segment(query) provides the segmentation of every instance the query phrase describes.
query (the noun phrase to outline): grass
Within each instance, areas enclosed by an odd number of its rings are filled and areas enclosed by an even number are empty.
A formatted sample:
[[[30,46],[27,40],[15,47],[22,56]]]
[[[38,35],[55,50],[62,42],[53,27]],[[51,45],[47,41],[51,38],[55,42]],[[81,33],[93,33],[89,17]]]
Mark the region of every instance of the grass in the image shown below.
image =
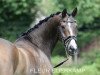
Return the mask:
[[[76,65],[69,66],[67,67],[66,65],[66,68],[64,64],[63,66],[56,68],[54,68],[54,73],[53,71],[54,75],[100,75],[100,50],[95,50],[93,51],[92,51],[88,53],[83,53],[81,59],[84,59],[84,62],[80,64]],[[65,59],[64,57],[58,56],[53,56],[52,58],[52,62],[55,66],[57,64],[61,61]]]
[[[89,65],[85,65],[79,68],[75,67],[64,68],[60,68],[54,69],[54,75],[100,75],[100,72],[97,68],[97,64],[93,63],[95,64]]]
[[[54,56],[54,58],[53,56],[51,60],[53,65],[57,65],[57,64],[65,59],[65,57],[61,56]]]

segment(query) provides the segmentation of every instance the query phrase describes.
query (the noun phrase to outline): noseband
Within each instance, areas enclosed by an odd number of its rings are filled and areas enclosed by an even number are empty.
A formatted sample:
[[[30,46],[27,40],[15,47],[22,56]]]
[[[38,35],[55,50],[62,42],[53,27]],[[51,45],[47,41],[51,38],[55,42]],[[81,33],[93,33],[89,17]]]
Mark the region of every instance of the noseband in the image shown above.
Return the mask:
[[[68,53],[70,52],[67,51],[69,42],[73,39],[76,41],[77,41],[76,36],[69,36],[66,38],[63,37],[61,38],[64,43],[65,49]],[[67,57],[67,59],[63,61],[55,66],[53,67],[56,68],[63,64],[64,63],[69,59]],[[67,48],[66,46],[67,43]]]
[[[73,38],[76,42],[77,41],[76,36],[69,36],[66,38],[62,37],[62,42],[63,40],[65,47],[67,43],[67,48],[69,43]]]
[[[69,55],[69,50],[68,52],[67,48],[68,49],[68,46],[71,40],[74,39],[76,41],[77,41],[77,37],[75,36],[68,36],[67,38],[62,36],[62,34],[63,36],[61,28],[59,26],[59,30],[60,28],[61,32],[60,31],[62,41],[64,44],[65,50],[65,52],[66,50]],[[56,68],[58,67],[67,61],[68,59],[67,57],[67,59],[63,61],[55,66],[53,67]],[[72,54],[70,54],[70,55],[74,55]],[[68,56],[67,53],[66,55]],[[59,31],[58,30],[58,32],[59,32]],[[67,47],[66,46],[67,44]]]
[[[68,47],[68,46],[71,40],[74,39],[76,41],[77,41],[76,36],[69,36],[66,38],[62,38],[63,43],[64,41],[65,52],[66,50],[68,54],[72,56],[73,54],[74,53],[70,53],[68,49],[67,51]]]
[[[69,55],[74,55],[72,54],[70,54],[68,50],[67,51],[68,47],[68,46],[71,40],[74,39],[76,41],[77,41],[77,37],[76,36],[72,36],[64,37],[63,34],[62,30],[59,26],[60,33],[61,35],[61,39],[64,44],[65,49]]]

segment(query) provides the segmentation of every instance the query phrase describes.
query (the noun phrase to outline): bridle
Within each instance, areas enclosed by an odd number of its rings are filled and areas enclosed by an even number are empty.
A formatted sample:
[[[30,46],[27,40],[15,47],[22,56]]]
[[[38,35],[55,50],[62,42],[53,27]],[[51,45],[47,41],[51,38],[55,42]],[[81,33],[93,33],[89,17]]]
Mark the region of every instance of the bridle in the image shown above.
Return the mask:
[[[53,68],[56,68],[60,66],[68,60],[68,56],[71,55],[71,56],[75,54],[71,54],[69,52],[67,49],[68,49],[68,45],[71,40],[74,39],[75,41],[77,41],[76,36],[69,36],[67,38],[62,37],[62,40],[64,44],[65,51],[67,56],[67,59],[64,60],[65,60],[59,63],[60,63],[55,66]],[[66,44],[67,44],[67,47],[66,47]],[[68,55],[68,54],[70,54]],[[68,54],[67,53],[68,53]]]
[[[68,46],[71,40],[74,39],[76,41],[77,41],[77,37],[75,36],[69,36],[65,38],[63,37],[62,36],[62,40],[64,44],[64,47],[68,54],[72,56],[73,54],[74,56],[74,52],[70,53],[68,49]]]
[[[77,51],[77,45],[74,45],[77,43],[74,41],[77,41],[76,36],[77,35],[72,35],[71,33],[71,35],[66,37],[63,31],[63,25],[61,28],[61,23],[59,27],[58,26],[60,34],[62,36],[60,36],[62,41],[64,44],[65,49],[66,53],[69,53],[65,55],[71,55],[73,57],[73,55],[73,53],[76,58],[77,53],[76,49]],[[75,8],[71,14],[68,14],[66,10],[63,10],[62,15],[62,17],[60,21],[62,21],[60,23],[64,22],[65,24],[65,22],[69,24],[70,27],[71,24],[69,23],[72,23],[77,22],[73,19],[72,18],[76,16],[77,12],[77,8]],[[68,56],[67,59],[64,61],[60,63],[53,68],[55,68],[61,65],[68,60]],[[68,16],[66,17],[68,17],[66,21],[64,21],[64,20],[66,16],[67,13]],[[63,21],[62,19],[63,17]],[[73,46],[72,47],[72,45],[73,45]],[[67,51],[67,49],[68,49],[68,50]],[[71,54],[71,53],[72,53],[72,54]]]
[[[73,38],[76,42],[77,41],[76,36],[68,36],[67,38],[63,38],[62,36],[62,39],[64,43],[65,44],[72,40]]]
[[[62,32],[61,27],[57,27],[59,28],[59,34],[61,34],[61,39],[64,44],[65,52],[66,50],[67,59],[63,61],[52,68],[57,68],[58,67],[68,60],[68,57],[69,55],[72,56],[74,55],[74,52],[72,52],[72,54],[67,50],[68,48],[68,46],[71,40],[74,39],[76,41],[77,41],[77,37],[75,36],[73,36],[63,37],[63,33]]]
[[[76,42],[77,40],[77,36],[72,36],[64,37],[61,27],[57,27],[59,28],[59,31],[60,37],[64,45],[65,51],[67,51],[68,54],[72,56],[74,54],[70,54],[68,50],[68,46],[71,40],[74,39]]]

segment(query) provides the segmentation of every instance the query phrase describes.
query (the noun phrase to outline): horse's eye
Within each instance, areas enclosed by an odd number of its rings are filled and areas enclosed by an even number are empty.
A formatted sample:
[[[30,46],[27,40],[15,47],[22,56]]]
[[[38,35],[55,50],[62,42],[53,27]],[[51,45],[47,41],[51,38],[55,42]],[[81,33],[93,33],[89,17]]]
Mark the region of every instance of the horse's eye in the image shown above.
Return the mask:
[[[64,23],[67,22],[63,20]]]

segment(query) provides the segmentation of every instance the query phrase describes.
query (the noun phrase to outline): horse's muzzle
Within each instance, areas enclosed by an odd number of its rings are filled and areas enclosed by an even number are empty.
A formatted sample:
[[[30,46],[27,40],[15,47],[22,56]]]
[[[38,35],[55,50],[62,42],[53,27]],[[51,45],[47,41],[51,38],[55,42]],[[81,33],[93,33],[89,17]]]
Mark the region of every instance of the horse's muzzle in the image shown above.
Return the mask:
[[[73,53],[78,53],[78,50],[76,42],[74,39],[71,39],[67,45],[66,44],[67,49],[67,53],[72,56],[73,55],[75,54]]]
[[[73,55],[75,54],[73,53],[77,53],[78,55],[78,49],[76,49],[72,47],[69,47],[71,48],[67,50],[67,53],[72,56]]]

